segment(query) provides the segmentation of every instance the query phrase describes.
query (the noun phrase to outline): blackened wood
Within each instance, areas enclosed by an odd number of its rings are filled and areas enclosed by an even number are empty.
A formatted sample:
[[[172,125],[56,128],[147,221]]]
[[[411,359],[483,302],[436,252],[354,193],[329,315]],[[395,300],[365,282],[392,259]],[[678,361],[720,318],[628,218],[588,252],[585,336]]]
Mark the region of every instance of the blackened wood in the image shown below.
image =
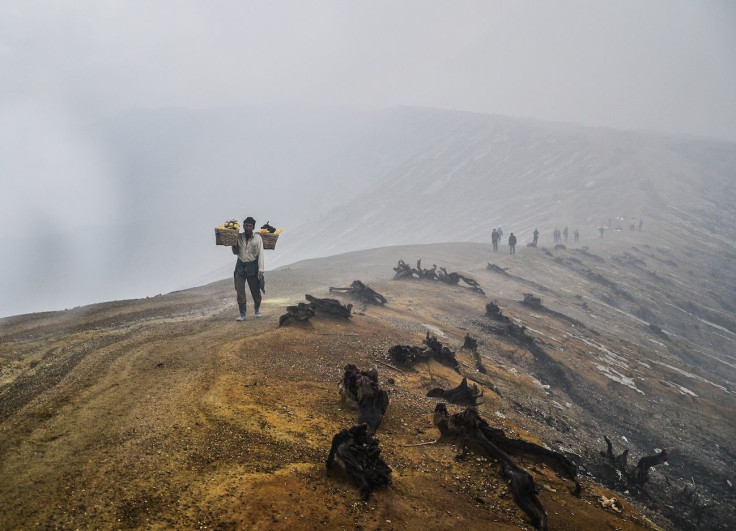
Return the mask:
[[[356,297],[363,302],[367,304],[373,304],[382,305],[388,302],[384,296],[369,287],[359,280],[356,280],[352,282],[351,286],[346,288],[330,287],[329,290],[331,292],[336,291],[341,292],[345,292]]]
[[[368,433],[373,435],[380,424],[389,404],[389,397],[387,392],[380,388],[378,381],[378,372],[375,368],[365,371],[361,371],[354,364],[350,364],[345,367],[343,378],[339,384],[340,392],[344,399],[355,404],[359,410],[359,416],[358,423],[364,423],[368,425]]]
[[[547,530],[547,517],[546,512],[537,495],[537,489],[533,479],[530,474],[514,463],[510,456],[487,438],[483,428],[488,426],[474,408],[469,408],[462,412],[450,416],[444,403],[440,403],[435,407],[434,421],[442,436],[451,436],[460,438],[463,444],[463,450],[462,457],[466,454],[469,447],[474,447],[494,458],[501,463],[503,473],[511,482],[511,488],[514,500],[517,504],[530,518],[532,525],[539,529]]]
[[[468,386],[467,378],[463,378],[461,383],[455,388],[447,390],[440,388],[431,389],[427,394],[428,397],[442,398],[442,399],[454,404],[468,405],[473,406],[477,405],[477,399],[483,395],[483,392],[478,390],[477,385]]]
[[[310,303],[316,312],[329,314],[347,319],[351,317],[352,304],[342,305],[337,299],[317,298],[307,293],[305,297]]]
[[[343,429],[334,436],[326,463],[328,471],[337,467],[341,470],[358,486],[363,499],[367,500],[372,492],[377,488],[383,487],[391,483],[391,469],[380,456],[379,441],[369,434],[367,424],[361,424],[348,429]]]

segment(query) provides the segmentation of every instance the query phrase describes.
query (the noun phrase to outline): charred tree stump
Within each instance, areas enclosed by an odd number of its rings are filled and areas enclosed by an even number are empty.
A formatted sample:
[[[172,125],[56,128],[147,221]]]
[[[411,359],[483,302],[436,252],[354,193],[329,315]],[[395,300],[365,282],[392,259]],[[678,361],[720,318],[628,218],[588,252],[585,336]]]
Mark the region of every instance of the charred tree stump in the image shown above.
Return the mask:
[[[429,360],[429,355],[423,347],[402,345],[395,345],[389,349],[389,354],[399,366],[410,367],[419,362]]]
[[[477,385],[468,386],[467,378],[463,378],[462,382],[455,388],[449,390],[445,390],[441,388],[434,388],[429,391],[426,396],[431,397],[440,398],[454,404],[476,406],[477,404],[477,399],[483,396],[483,392],[478,390]]]
[[[361,424],[348,429],[343,429],[333,437],[330,451],[326,463],[327,471],[332,470],[336,466],[346,474],[359,488],[361,496],[364,500],[368,499],[373,490],[391,484],[391,469],[380,456],[379,441],[369,434],[367,424]]]
[[[466,334],[463,345],[462,345],[461,349],[466,349],[470,350],[473,354],[476,365],[476,368],[480,373],[485,374],[488,372],[482,362],[480,355],[477,350],[478,344],[477,340],[468,334]]]
[[[352,303],[344,306],[336,299],[330,299],[326,298],[322,299],[314,297],[308,294],[305,297],[316,311],[347,319],[351,317]]]
[[[451,368],[459,373],[460,365],[455,357],[455,353],[441,343],[436,337],[432,336],[431,337],[428,331],[426,337],[423,343],[429,348],[432,357],[440,363]]]
[[[618,457],[613,452],[613,447],[611,441],[604,435],[607,446],[606,452],[601,451],[600,455],[605,458],[609,466],[613,467],[625,481],[624,483],[617,481],[618,477],[614,478],[601,478],[614,484],[615,488],[622,490],[630,489],[637,492],[649,479],[649,470],[654,466],[668,461],[670,449],[664,449],[654,455],[646,456],[642,457],[637,463],[636,467],[630,470],[627,468],[628,454],[629,450],[625,449]]]
[[[378,383],[378,373],[376,369],[371,369],[367,371],[362,371],[352,364],[345,366],[344,376],[339,385],[340,393],[344,400],[355,405],[359,410],[358,424],[367,424],[369,435],[373,435],[380,424],[389,404],[389,397],[387,392],[381,389]]]
[[[472,337],[468,334],[466,334],[463,345],[462,345],[461,349],[468,349],[472,351],[476,351],[478,346],[478,343],[476,339]]]
[[[502,312],[495,300],[486,305],[486,315],[493,320],[506,323],[510,322],[510,319],[502,314]]]
[[[279,320],[279,327],[285,324],[291,320],[294,320],[300,322],[306,322],[315,315],[315,308],[310,304],[300,303],[295,306],[288,306],[286,309],[287,313],[281,316]]]
[[[652,467],[665,462],[669,459],[667,448],[654,455],[642,457],[637,464],[637,465],[632,474],[632,478],[635,483],[640,486],[647,482],[649,477],[649,469]]]
[[[623,473],[625,473],[627,462],[628,454],[629,450],[625,449],[619,456],[615,456],[613,452],[612,445],[611,441],[605,436],[603,437],[607,444],[607,450],[605,454],[601,451],[601,455],[606,457],[611,465],[612,465]]]
[[[330,287],[329,290],[331,292],[335,291],[347,293],[356,297],[363,302],[367,304],[373,304],[382,305],[387,303],[387,299],[379,293],[369,287],[359,280],[352,281],[351,287],[344,288]]]
[[[507,453],[502,450],[489,440],[485,435],[483,427],[488,425],[478,414],[474,408],[469,408],[462,412],[450,416],[444,403],[440,403],[435,407],[434,420],[435,426],[439,429],[442,437],[452,437],[459,438],[463,445],[463,451],[460,457],[464,457],[471,446],[477,448],[500,462],[503,474],[511,481],[511,488],[514,500],[519,507],[529,516],[532,524],[538,529],[547,530],[547,517],[546,512],[537,495],[537,488],[531,475],[516,464]]]

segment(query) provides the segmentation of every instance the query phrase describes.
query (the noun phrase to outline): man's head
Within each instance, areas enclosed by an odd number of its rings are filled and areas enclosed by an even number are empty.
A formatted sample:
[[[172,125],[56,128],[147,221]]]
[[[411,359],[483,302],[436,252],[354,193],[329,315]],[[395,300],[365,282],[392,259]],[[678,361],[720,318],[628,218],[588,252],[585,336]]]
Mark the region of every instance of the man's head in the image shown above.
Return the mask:
[[[243,221],[243,228],[245,233],[249,235],[251,234],[255,226],[256,222],[254,218],[249,216]]]

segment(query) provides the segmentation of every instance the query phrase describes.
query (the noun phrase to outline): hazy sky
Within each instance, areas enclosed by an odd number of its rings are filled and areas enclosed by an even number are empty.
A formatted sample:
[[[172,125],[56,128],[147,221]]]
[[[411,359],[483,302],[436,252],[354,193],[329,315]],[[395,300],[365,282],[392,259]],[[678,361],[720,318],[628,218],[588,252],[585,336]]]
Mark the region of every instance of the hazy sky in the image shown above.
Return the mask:
[[[736,1],[680,0],[478,0],[255,1],[239,0],[0,0],[0,252],[5,258],[0,271],[8,286],[27,268],[28,260],[56,260],[64,253],[73,269],[83,272],[105,251],[81,238],[74,247],[52,251],[41,245],[31,259],[16,250],[51,229],[59,234],[80,234],[115,226],[123,208],[120,198],[127,177],[110,164],[87,125],[134,108],[186,107],[195,108],[271,104],[296,104],[368,108],[419,106],[472,111],[621,128],[642,129],[718,137],[736,141]],[[25,278],[30,289],[36,289],[34,278]]]
[[[373,107],[405,105],[458,109],[625,128],[644,128],[736,139],[736,2],[699,0],[459,1],[314,1],[58,0],[52,1],[2,0],[0,23],[0,105],[5,113],[8,107],[35,108],[61,115],[61,120],[99,118],[130,107],[184,106],[189,107],[270,103],[297,103]]]

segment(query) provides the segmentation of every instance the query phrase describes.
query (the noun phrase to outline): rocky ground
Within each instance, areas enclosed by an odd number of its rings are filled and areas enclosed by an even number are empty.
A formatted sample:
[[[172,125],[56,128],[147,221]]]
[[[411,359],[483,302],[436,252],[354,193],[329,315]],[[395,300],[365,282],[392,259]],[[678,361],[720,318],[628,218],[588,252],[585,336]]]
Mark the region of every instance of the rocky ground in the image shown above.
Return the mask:
[[[620,232],[560,248],[518,248],[516,256],[473,243],[392,247],[303,262],[268,273],[262,318],[235,323],[234,291],[230,280],[149,299],[108,303],[58,312],[0,319],[0,520],[5,528],[357,528],[366,529],[531,528],[528,517],[516,504],[497,464],[480,453],[458,462],[459,449],[452,441],[440,441],[431,418],[437,399],[425,397],[431,387],[455,387],[465,375],[485,392],[477,410],[492,426],[565,454],[579,465],[582,495],[572,496],[574,484],[531,455],[514,458],[536,481],[551,529],[610,529],[696,528],[736,529],[735,410],[736,377],[734,300],[728,256],[719,258],[717,250],[690,248],[690,257],[653,224],[646,232]],[[337,385],[348,363],[378,370],[380,385],[390,393],[390,404],[377,434],[384,459],[393,471],[391,485],[362,502],[355,486],[339,474],[324,470],[333,434],[356,423],[358,413],[340,400]],[[628,447],[630,464],[665,447],[670,450],[669,464],[655,467],[643,493],[619,492],[598,452],[606,450],[604,435],[612,441],[616,455]],[[457,353],[460,373],[434,362],[400,370],[387,353],[391,345],[420,345],[428,331]],[[279,316],[308,293],[355,304],[349,321],[317,315],[305,324],[278,325]],[[429,281],[391,280],[399,258],[413,266],[418,258],[427,269],[433,264],[473,277],[487,294]],[[533,339],[533,347],[494,333],[485,306],[492,300]],[[385,306],[365,305],[347,295],[328,294],[329,286],[347,286],[358,278],[389,299]],[[472,352],[460,349],[467,334],[477,339],[485,374],[479,372]],[[522,305],[525,292],[542,298],[542,307]],[[603,507],[601,497],[616,498],[616,507]],[[451,414],[464,408],[449,404]]]

